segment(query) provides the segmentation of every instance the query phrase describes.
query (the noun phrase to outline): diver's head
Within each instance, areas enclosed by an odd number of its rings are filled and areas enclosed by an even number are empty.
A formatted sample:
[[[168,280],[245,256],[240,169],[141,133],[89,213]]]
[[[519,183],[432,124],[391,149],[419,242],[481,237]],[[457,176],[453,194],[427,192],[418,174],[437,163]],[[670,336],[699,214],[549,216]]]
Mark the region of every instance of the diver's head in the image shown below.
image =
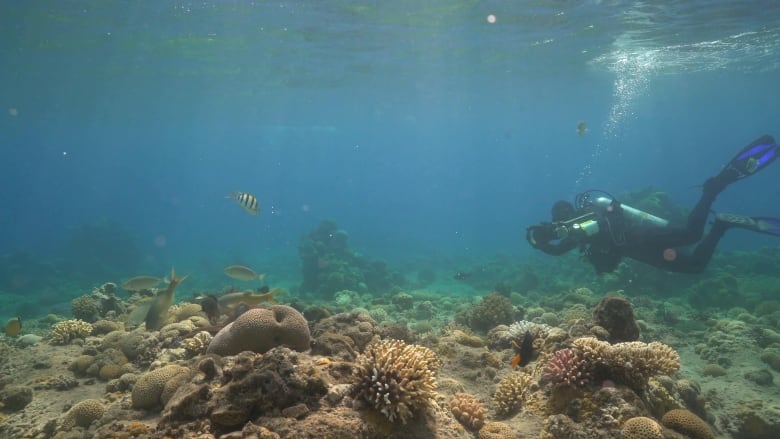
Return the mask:
[[[564,200],[559,200],[553,204],[551,211],[552,221],[555,222],[564,221],[568,220],[572,218],[576,215],[576,211],[572,203]]]

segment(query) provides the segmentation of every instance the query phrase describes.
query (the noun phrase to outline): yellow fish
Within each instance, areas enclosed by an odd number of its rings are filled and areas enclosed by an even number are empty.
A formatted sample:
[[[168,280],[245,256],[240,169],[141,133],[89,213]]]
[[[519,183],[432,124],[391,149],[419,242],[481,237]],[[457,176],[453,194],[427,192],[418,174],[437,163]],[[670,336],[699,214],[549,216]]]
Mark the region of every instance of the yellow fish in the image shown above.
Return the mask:
[[[253,270],[247,267],[239,265],[232,265],[224,268],[224,273],[228,276],[234,279],[244,281],[250,281],[255,279],[262,280],[266,274],[258,274]]]
[[[168,309],[173,302],[176,287],[188,277],[177,278],[174,270],[172,267],[170,282],[166,290],[159,292],[152,301],[145,318],[146,328],[148,331],[161,329],[167,316]]]
[[[242,192],[234,192],[226,197],[232,199],[247,212],[252,215],[256,215],[260,212],[259,208],[259,204],[257,198],[253,195],[248,193]]]
[[[273,303],[275,304],[274,296],[282,291],[280,288],[276,288],[264,293],[257,293],[249,291],[230,293],[221,296],[217,298],[218,305],[221,313],[226,314],[232,314],[236,307],[242,303],[247,305],[254,306],[264,302]]]
[[[21,331],[22,327],[22,323],[20,317],[16,316],[18,317],[11,318],[7,323],[5,327],[5,333],[7,336],[14,337],[18,336]]]

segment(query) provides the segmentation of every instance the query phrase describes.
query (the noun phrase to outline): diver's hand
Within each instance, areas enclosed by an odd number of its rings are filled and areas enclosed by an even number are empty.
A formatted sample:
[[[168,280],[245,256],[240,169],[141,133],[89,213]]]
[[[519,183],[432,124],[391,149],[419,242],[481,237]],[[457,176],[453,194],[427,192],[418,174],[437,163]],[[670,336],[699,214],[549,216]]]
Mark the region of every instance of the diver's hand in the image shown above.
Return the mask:
[[[545,244],[553,240],[558,238],[555,231],[554,225],[549,223],[542,223],[542,224],[531,226],[527,228],[526,238],[530,245],[535,248],[538,248],[540,244]]]

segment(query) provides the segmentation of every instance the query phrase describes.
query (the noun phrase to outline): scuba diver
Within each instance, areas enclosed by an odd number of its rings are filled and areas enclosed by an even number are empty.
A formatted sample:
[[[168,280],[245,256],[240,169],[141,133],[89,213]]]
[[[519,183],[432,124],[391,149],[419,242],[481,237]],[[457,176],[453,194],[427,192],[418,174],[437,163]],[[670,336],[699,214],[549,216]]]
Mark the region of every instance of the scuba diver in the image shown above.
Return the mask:
[[[682,227],[670,225],[667,220],[623,204],[607,193],[599,190],[590,190],[577,195],[574,204],[567,201],[557,201],[552,208],[552,222],[544,222],[527,228],[526,239],[533,247],[551,255],[561,255],[578,247],[586,260],[593,265],[597,273],[613,272],[624,256],[660,268],[675,272],[688,273],[698,273],[703,271],[709,262],[719,241],[729,228],[741,228],[780,237],[780,218],[752,217],[730,214],[717,214],[707,235],[702,239],[711,207],[718,194],[732,183],[752,175],[765,168],[780,155],[780,148],[771,136],[765,135],[744,148],[714,177],[709,178],[703,185],[702,196],[689,215],[686,224]],[[692,252],[681,251],[677,248],[698,243]]]

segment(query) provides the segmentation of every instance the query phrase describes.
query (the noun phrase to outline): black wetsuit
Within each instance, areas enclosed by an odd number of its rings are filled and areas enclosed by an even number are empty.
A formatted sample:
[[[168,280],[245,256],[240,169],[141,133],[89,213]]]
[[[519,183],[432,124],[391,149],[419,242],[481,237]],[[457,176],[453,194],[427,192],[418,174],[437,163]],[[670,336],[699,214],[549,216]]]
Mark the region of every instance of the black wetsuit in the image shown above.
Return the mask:
[[[532,246],[552,255],[561,255],[578,247],[598,273],[611,272],[615,270],[623,257],[634,259],[653,266],[675,272],[696,273],[702,272],[709,262],[719,241],[728,228],[727,224],[716,221],[703,240],[702,238],[710,209],[718,194],[726,187],[726,183],[713,178],[705,183],[702,196],[689,215],[685,227],[644,225],[640,227],[632,227],[631,222],[625,219],[618,203],[611,211],[596,207],[593,211],[599,224],[599,232],[587,237],[568,236],[555,242],[555,238],[534,242]],[[691,252],[681,251],[677,248],[694,244],[700,242]]]

